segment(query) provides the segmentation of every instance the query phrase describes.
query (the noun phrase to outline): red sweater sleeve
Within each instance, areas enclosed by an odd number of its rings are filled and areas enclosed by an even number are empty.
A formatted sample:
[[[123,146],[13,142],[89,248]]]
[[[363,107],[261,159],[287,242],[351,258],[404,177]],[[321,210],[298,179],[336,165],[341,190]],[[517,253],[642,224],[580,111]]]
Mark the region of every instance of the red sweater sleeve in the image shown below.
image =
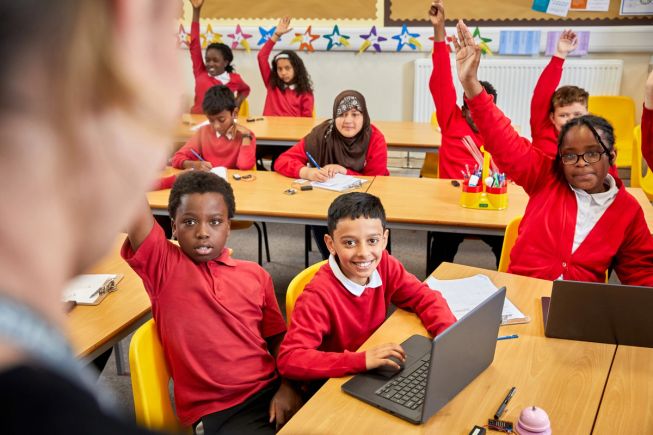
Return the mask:
[[[237,97],[243,96],[245,99],[250,93],[250,88],[240,75],[236,73],[230,73],[230,77],[233,82],[235,89],[235,93],[237,93]]]
[[[366,371],[365,352],[327,352],[317,350],[325,337],[329,334],[330,317],[324,301],[316,292],[305,292],[299,297],[292,315],[292,321],[288,331],[281,345],[277,361],[277,366],[281,375],[290,379],[303,380],[311,380],[345,376],[346,375]]]
[[[308,160],[305,151],[305,143],[303,139],[280,155],[276,160],[274,166],[275,171],[287,177],[298,178],[300,169],[305,166]]]
[[[172,175],[167,177],[163,177],[157,180],[157,181],[153,187],[152,190],[159,190],[170,189],[174,183],[176,179],[176,175]]]
[[[309,92],[308,93],[300,94],[300,117],[313,117],[314,101],[314,97],[313,93]]]
[[[549,117],[552,97],[560,82],[563,70],[564,59],[556,56],[553,56],[548,64],[542,72],[534,89],[531,104],[531,115],[530,120],[531,134],[535,143],[535,138],[539,136],[539,132],[544,131],[551,127],[551,121]]]
[[[197,160],[197,157],[192,154],[191,149],[196,150],[194,151],[199,152],[200,146],[199,148],[200,135],[201,129],[198,129],[196,133],[189,139],[187,143],[183,146],[175,153],[171,159],[171,164],[174,168],[183,169],[182,165],[184,161],[189,160]]]
[[[624,242],[620,247],[615,258],[615,270],[620,280],[623,284],[653,287],[653,238],[645,220],[641,207],[638,207],[637,213],[633,222],[627,226]]]
[[[641,137],[642,141],[641,150],[643,156],[649,168],[653,168],[653,109],[648,109],[643,107],[641,126]]]
[[[387,286],[394,290],[391,299],[392,303],[399,307],[416,313],[429,333],[434,336],[442,332],[451,325],[456,322],[456,318],[451,311],[446,301],[442,296],[440,292],[430,289],[427,284],[421,282],[413,275],[406,271],[402,264],[395,258],[388,255],[389,264],[388,277],[391,281]]]
[[[260,50],[257,56],[260,71],[265,87],[267,87],[269,83],[270,78],[271,70],[269,59],[270,54],[275,44],[275,43],[270,37],[266,42]]]
[[[429,83],[430,90],[436,109],[436,115],[441,131],[449,131],[451,122],[457,109],[459,110],[456,103],[456,94],[451,73],[451,67],[448,49],[446,42],[435,42],[432,57],[433,68]]]
[[[497,165],[512,179],[524,188],[529,195],[548,183],[542,181],[554,175],[553,168],[554,160],[544,155],[542,151],[536,148],[526,139],[519,136],[512,126],[511,122],[494,103],[492,98],[484,89],[480,94],[471,99],[466,99],[467,104],[471,111],[473,119],[485,141],[485,147],[491,154]]]
[[[199,22],[192,22],[191,27],[189,50],[191,57],[193,68],[194,77],[206,72],[206,68],[204,62],[202,54],[200,38],[200,26]]]
[[[380,176],[386,176],[390,174],[387,168],[387,145],[383,134],[372,124],[372,133],[366,157],[366,162],[364,167],[362,173],[357,172],[347,168],[347,175],[353,175]]]
[[[240,146],[237,161],[237,168],[240,170],[251,170],[255,167],[256,161],[256,139],[252,131],[252,137],[249,145],[243,145],[242,141]]]

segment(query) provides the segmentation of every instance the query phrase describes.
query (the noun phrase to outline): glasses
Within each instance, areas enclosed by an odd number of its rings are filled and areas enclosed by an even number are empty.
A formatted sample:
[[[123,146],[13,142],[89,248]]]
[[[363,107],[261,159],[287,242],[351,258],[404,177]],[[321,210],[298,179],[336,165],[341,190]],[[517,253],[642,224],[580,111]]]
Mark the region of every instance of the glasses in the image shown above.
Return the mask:
[[[563,164],[568,165],[572,165],[576,164],[581,157],[586,162],[591,164],[599,161],[603,155],[608,153],[605,151],[590,151],[580,154],[569,153],[567,154],[563,154],[560,156]]]

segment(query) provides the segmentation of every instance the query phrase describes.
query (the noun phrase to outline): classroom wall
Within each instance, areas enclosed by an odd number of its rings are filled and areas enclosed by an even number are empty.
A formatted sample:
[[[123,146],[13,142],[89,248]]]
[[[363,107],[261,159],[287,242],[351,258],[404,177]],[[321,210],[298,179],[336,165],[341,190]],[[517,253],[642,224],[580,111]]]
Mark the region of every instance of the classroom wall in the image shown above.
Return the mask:
[[[414,59],[430,57],[429,53],[364,53],[358,56],[352,52],[317,52],[311,53],[299,52],[314,81],[317,117],[330,117],[334,95],[345,89],[355,89],[363,93],[366,98],[372,119],[389,120],[412,120],[413,70]],[[643,100],[643,90],[651,60],[651,53],[598,53],[584,57],[590,59],[622,59],[624,63],[624,71],[621,86],[621,94],[635,99],[638,120],[641,116],[641,107]],[[252,114],[260,114],[263,109],[265,90],[259,73],[255,49],[250,54],[237,49],[234,63],[238,72],[252,88],[249,101]],[[179,49],[179,58],[183,65],[184,79],[186,83],[188,108],[192,102],[194,82],[188,49]]]

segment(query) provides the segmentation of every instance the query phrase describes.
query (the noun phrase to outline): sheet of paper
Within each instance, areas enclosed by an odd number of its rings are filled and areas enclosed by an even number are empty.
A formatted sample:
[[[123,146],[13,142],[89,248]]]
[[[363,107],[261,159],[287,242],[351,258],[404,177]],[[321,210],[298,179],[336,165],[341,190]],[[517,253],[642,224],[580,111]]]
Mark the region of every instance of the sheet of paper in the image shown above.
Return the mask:
[[[578,31],[577,34],[578,40],[578,44],[575,50],[574,50],[567,55],[571,56],[583,56],[588,54],[589,47],[590,31]],[[551,31],[547,33],[546,55],[551,56],[555,54],[558,39],[561,33],[560,31]]]
[[[539,53],[540,47],[541,31],[520,31],[508,30],[500,32],[500,42],[499,53],[505,55],[531,55]]]
[[[213,167],[210,172],[211,172],[217,175],[227,181],[227,168],[222,166],[217,166],[219,167]]]
[[[570,10],[583,11],[603,11],[608,12],[610,4],[610,0],[572,0]]]
[[[317,188],[322,188],[324,189],[342,192],[351,189],[359,187],[364,183],[368,181],[367,180],[354,177],[349,175],[341,174],[336,174],[335,176],[324,182],[320,182],[314,181],[310,184]]]
[[[427,285],[432,289],[440,291],[458,320],[494,293],[498,289],[486,275],[479,274],[471,277],[451,280],[440,280],[431,276],[426,281]],[[502,317],[502,324],[517,323],[524,323],[530,321],[529,317],[524,315],[507,297],[504,302]]]
[[[534,0],[533,2],[532,9],[536,11],[543,12],[548,14],[566,17],[570,8],[572,0]]]
[[[207,120],[203,122],[193,126],[189,129],[191,129],[191,131],[196,131],[200,129],[202,127],[206,125],[208,125],[211,123]]]
[[[620,15],[653,15],[653,1],[647,0],[621,0]]]
[[[81,304],[92,304],[99,296],[99,290],[102,289],[106,282],[116,278],[117,276],[113,274],[83,274],[72,279],[66,286],[63,292],[63,301],[74,301]]]

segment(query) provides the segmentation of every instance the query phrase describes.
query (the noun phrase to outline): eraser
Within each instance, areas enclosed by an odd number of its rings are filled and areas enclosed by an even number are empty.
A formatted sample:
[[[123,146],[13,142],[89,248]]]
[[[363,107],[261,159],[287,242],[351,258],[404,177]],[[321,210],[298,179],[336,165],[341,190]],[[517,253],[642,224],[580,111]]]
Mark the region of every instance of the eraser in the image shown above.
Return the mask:
[[[311,185],[304,185],[300,187],[301,192],[302,191],[306,191],[313,190],[313,186]]]

